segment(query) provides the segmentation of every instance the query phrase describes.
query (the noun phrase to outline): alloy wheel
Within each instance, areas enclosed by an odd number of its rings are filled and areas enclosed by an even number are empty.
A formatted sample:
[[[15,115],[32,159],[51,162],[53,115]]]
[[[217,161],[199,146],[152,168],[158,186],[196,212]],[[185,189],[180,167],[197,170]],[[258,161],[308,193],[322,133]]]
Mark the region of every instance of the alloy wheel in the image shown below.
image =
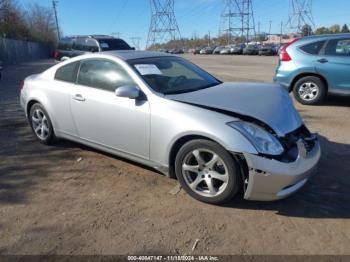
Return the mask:
[[[38,138],[42,140],[46,140],[50,135],[50,131],[48,122],[47,118],[45,114],[42,110],[37,108],[33,113],[31,118],[32,122],[33,129]]]
[[[306,101],[311,101],[318,97],[319,92],[319,88],[317,84],[313,82],[304,82],[299,88],[298,93],[300,97],[301,98]]]
[[[215,197],[221,194],[226,188],[228,184],[229,177],[228,170],[225,163],[219,155],[210,150],[206,149],[196,149],[186,155],[183,162],[182,169],[182,173],[185,181],[191,190],[200,195],[206,197]]]

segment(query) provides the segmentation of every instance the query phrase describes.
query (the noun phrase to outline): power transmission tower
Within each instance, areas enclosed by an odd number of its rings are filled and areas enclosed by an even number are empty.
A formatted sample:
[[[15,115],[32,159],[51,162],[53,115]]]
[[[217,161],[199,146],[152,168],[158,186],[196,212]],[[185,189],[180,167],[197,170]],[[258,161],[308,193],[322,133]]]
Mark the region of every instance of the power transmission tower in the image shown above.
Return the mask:
[[[238,37],[245,38],[247,42],[252,37],[256,36],[254,16],[252,0],[224,0],[224,8],[221,15],[221,22],[220,29],[221,35],[226,35],[228,39],[228,43],[231,43],[233,37],[237,38]]]
[[[136,50],[140,50],[140,44],[141,38],[139,37],[131,37],[131,40]]]
[[[292,30],[296,33],[301,33],[304,26],[307,25],[311,27],[311,28],[315,28],[315,24],[314,19],[312,13],[312,0],[290,0],[290,6],[289,17],[288,21],[286,25],[288,30],[290,31]]]
[[[57,9],[57,5],[58,1],[56,0],[52,0],[53,9],[55,17],[56,25],[57,35],[59,41],[60,39],[60,32],[58,20]]]
[[[151,8],[151,20],[148,37],[147,44],[147,48],[156,45],[154,44],[159,44],[171,41],[181,40],[181,36],[179,28],[176,20],[174,8],[174,0],[150,0]]]

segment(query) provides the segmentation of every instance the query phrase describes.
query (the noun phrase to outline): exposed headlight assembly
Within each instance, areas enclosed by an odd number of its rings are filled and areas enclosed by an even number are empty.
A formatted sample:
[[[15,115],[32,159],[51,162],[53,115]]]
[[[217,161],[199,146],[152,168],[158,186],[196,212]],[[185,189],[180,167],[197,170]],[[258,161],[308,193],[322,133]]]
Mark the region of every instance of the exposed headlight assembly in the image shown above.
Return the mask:
[[[278,139],[271,134],[266,131],[262,128],[256,125],[246,122],[239,121],[235,122],[230,122],[226,124],[237,130],[245,136],[254,146],[259,153],[269,155],[273,155],[275,156],[280,155],[285,151]]]

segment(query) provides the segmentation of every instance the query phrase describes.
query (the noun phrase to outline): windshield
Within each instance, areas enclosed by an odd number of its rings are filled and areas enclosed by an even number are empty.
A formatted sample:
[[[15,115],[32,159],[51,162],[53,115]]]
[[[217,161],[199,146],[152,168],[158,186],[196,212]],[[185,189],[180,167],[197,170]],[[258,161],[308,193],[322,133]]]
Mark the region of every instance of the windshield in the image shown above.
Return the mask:
[[[180,57],[159,57],[155,58],[146,58],[127,61],[138,73],[151,88],[157,92],[164,94],[175,94],[191,92],[219,85],[221,82],[202,69]]]
[[[104,51],[121,50],[131,50],[132,48],[124,41],[120,39],[98,39],[98,41],[100,44],[101,49]]]

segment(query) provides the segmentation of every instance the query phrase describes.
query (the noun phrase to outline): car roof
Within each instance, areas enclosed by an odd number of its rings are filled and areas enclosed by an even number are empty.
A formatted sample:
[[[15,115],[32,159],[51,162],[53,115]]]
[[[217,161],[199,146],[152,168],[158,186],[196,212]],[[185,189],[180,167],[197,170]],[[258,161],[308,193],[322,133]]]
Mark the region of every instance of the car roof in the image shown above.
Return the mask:
[[[125,61],[131,60],[144,58],[163,57],[167,57],[172,56],[170,57],[175,57],[177,56],[167,53],[158,52],[148,51],[138,51],[130,50],[126,50],[124,51],[110,51],[102,52],[101,54],[113,56]]]
[[[316,35],[308,36],[300,38],[299,40],[305,41],[322,40],[334,39],[343,38],[350,38],[350,33],[345,33],[341,34],[334,34]]]

